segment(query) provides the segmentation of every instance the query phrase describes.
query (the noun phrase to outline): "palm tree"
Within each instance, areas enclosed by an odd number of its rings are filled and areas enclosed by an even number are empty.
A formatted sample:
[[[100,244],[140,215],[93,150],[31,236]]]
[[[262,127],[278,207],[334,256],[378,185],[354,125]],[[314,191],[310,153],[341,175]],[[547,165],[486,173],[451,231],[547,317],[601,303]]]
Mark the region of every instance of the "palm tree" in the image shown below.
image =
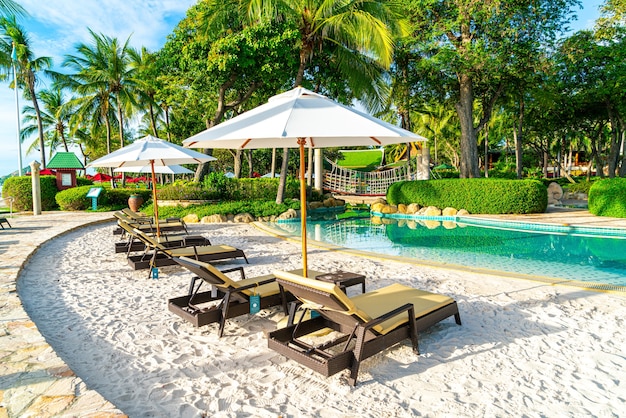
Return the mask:
[[[23,16],[27,15],[26,10],[20,5],[16,2],[12,0],[0,0],[0,14],[7,16],[13,15],[14,16]]]
[[[0,19],[0,29],[3,33],[0,49],[4,52],[15,49],[17,58],[16,62],[17,78],[17,83],[24,86],[24,96],[31,100],[37,119],[39,144],[42,167],[46,168],[46,163],[44,137],[39,106],[35,87],[38,80],[36,72],[47,69],[52,66],[52,61],[50,57],[35,57],[30,45],[30,40],[23,28],[16,23],[15,16],[12,17]]]
[[[58,146],[62,145],[65,151],[69,152],[68,140],[67,136],[70,117],[74,111],[68,104],[61,89],[54,89],[52,90],[44,90],[39,93],[39,97],[44,106],[41,110],[41,122],[51,155]],[[25,106],[24,111],[24,117],[25,125],[22,129],[21,135],[24,139],[29,136],[38,129],[38,125],[35,110],[32,106]],[[36,140],[28,149],[33,149],[36,145]]]
[[[157,77],[155,69],[156,55],[149,53],[146,48],[142,48],[140,53],[131,53],[131,65],[137,72],[138,85],[136,91],[138,99],[138,104],[140,109],[148,109],[147,116],[152,135],[158,137],[157,121],[162,109],[155,99],[157,88]]]
[[[330,49],[340,65],[336,66],[348,80],[363,76],[361,72],[351,71],[355,68],[345,63],[362,61],[354,59],[356,51],[374,58],[375,62],[387,68],[393,60],[393,37],[404,32],[404,27],[398,11],[392,2],[377,0],[366,1],[362,0],[242,0],[245,10],[248,10],[250,20],[282,18],[295,23],[300,33],[299,58],[300,64],[294,80],[294,87],[302,85],[307,67],[317,52]],[[286,180],[289,149],[285,147],[276,202],[282,204]]]
[[[62,65],[73,70],[67,77],[57,73],[55,78],[59,85],[70,88],[79,95],[73,104],[77,105],[77,121],[82,122],[92,119],[91,130],[95,132],[103,123],[106,128],[107,152],[111,152],[112,122],[116,119],[120,140],[120,147],[124,147],[124,115],[131,112],[131,107],[136,104],[133,94],[138,83],[135,77],[135,69],[130,65],[131,59],[136,53],[128,44],[128,39],[121,47],[117,39],[99,35],[90,30],[93,41],[91,45],[82,43],[76,47],[78,55],[67,55]],[[118,113],[114,119],[110,118],[113,112]]]

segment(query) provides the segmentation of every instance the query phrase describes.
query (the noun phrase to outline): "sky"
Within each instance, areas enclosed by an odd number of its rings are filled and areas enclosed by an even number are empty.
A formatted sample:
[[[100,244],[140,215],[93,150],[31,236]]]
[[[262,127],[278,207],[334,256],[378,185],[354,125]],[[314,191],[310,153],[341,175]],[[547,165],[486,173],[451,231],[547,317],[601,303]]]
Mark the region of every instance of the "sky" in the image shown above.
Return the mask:
[[[196,0],[16,0],[31,14],[17,21],[28,34],[35,57],[47,56],[52,58],[55,69],[62,71],[61,64],[66,54],[75,54],[75,46],[80,43],[89,43],[91,38],[88,30],[124,41],[130,37],[130,45],[136,48],[144,47],[154,52],[162,47],[166,39]],[[17,118],[15,93],[6,82],[0,84],[0,177],[17,170],[18,165]],[[578,20],[571,25],[572,30],[591,29],[598,15],[598,7],[602,4],[602,0],[582,0],[583,10],[577,12]],[[27,147],[36,138],[32,137],[22,144],[22,164],[25,168],[34,160],[40,161],[39,152],[26,154]],[[39,84],[38,89],[49,88],[48,81]],[[20,108],[26,104],[20,92],[19,99]],[[45,158],[49,160],[49,151]]]

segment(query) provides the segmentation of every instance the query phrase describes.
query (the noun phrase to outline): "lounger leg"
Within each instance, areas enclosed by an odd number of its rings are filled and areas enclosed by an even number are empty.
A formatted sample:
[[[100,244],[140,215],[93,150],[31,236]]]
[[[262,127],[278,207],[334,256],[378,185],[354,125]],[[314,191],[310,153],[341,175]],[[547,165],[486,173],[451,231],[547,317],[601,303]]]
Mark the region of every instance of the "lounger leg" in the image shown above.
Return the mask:
[[[414,352],[419,355],[418,337],[416,321],[413,307],[408,310],[409,320],[409,327],[410,327],[409,331],[413,349]]]
[[[365,337],[366,329],[362,327],[358,327],[356,334],[357,336],[356,340],[356,344],[354,348],[354,357],[350,375],[348,381],[351,386],[356,386],[359,369],[362,358],[365,341]]]
[[[454,315],[457,326],[458,325],[462,325],[460,315],[458,312]]]
[[[218,336],[221,338],[222,337],[226,319],[228,314],[228,310],[230,302],[230,292],[227,292],[224,297],[223,302],[222,309],[222,313],[220,321]]]

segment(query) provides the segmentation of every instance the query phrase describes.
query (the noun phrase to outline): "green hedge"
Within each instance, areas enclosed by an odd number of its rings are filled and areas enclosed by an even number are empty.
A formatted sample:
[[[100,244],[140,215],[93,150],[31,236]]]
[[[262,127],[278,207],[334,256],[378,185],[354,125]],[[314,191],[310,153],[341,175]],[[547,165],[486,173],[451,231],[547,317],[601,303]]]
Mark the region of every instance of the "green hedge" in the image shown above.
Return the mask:
[[[616,217],[621,218],[626,218],[626,178],[615,178],[599,180],[593,183],[589,191],[588,198],[588,208],[591,213],[598,216]]]
[[[176,217],[183,217],[188,214],[196,214],[200,218],[216,214],[230,214],[249,213],[256,218],[263,216],[269,216],[281,214],[290,208],[297,210],[300,208],[300,201],[288,199],[282,204],[275,204],[275,196],[270,200],[228,201],[210,204],[198,205],[194,205],[184,208],[180,206],[173,207],[171,206],[159,207],[159,218]],[[152,216],[154,213],[152,205],[144,205],[141,209],[145,214]]]
[[[32,192],[32,181],[30,176],[20,176],[18,177],[11,177],[5,180],[2,187],[2,198],[14,197],[13,211],[33,211]],[[40,176],[41,203],[41,209],[45,211],[54,210],[58,208],[55,197],[58,191],[56,184],[56,176]]]
[[[143,189],[112,189],[105,187],[98,198],[98,209],[109,209],[114,210],[123,208],[128,206],[128,198],[133,194],[142,196],[146,202],[151,199],[151,190]],[[91,209],[93,199],[85,197],[93,185],[87,185],[64,190],[56,194],[56,200],[61,210],[69,210],[67,211]]]
[[[458,209],[465,209],[474,214],[509,214],[544,213],[547,207],[547,187],[537,180],[522,180],[488,179],[481,178],[479,179],[452,179],[417,181],[403,181],[392,184],[387,191],[387,201],[391,204],[404,204],[417,203],[422,206],[435,206],[440,208],[451,207]]]
[[[204,183],[200,183],[185,181],[178,181],[172,184],[163,187],[158,190],[158,200],[240,200],[275,199],[278,189],[279,179],[263,178],[245,178],[241,179],[227,178],[221,173],[211,173],[205,179]],[[288,177],[284,195],[285,199],[299,197],[299,180]]]

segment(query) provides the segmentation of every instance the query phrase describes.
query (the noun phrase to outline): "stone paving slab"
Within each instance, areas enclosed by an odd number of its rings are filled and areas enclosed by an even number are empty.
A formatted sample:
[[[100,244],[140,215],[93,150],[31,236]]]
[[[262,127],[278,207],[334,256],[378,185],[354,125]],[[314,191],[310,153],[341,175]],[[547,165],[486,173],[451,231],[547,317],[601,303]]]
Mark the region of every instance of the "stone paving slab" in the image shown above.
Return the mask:
[[[119,418],[127,416],[98,393],[87,386],[56,354],[23,309],[16,290],[16,284],[22,267],[44,242],[87,224],[112,221],[111,213],[60,212],[45,212],[37,216],[23,214],[10,218],[11,227],[0,231],[0,417],[68,417]]]

